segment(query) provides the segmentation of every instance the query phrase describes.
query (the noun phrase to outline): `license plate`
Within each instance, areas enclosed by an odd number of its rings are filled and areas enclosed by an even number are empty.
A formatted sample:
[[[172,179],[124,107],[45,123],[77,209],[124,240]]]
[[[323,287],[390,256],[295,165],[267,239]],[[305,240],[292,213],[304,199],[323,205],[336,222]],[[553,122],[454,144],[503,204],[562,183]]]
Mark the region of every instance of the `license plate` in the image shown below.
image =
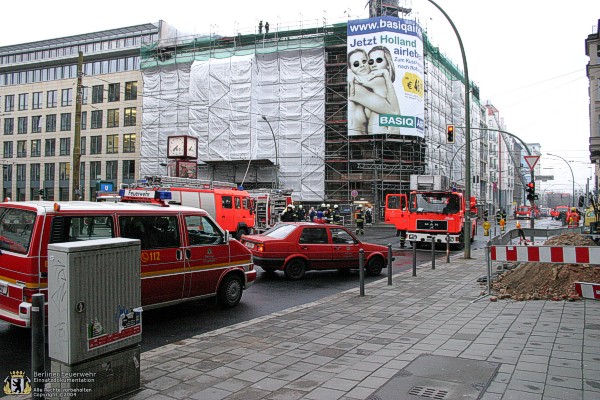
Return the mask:
[[[254,243],[248,242],[246,243],[246,247],[251,249],[254,248]]]
[[[0,294],[3,295],[7,295],[8,293],[8,285],[5,283],[1,283],[0,281]]]

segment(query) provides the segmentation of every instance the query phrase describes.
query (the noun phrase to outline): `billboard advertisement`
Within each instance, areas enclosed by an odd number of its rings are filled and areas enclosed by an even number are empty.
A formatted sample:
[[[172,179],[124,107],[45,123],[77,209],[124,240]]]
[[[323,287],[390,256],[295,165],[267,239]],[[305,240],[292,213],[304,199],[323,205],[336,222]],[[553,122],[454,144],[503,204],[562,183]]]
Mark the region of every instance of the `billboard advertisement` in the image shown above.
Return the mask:
[[[347,34],[348,64],[348,135],[367,135],[376,134],[406,135],[424,137],[424,65],[422,29],[416,21],[388,16],[382,16],[373,18],[352,21],[348,21]]]

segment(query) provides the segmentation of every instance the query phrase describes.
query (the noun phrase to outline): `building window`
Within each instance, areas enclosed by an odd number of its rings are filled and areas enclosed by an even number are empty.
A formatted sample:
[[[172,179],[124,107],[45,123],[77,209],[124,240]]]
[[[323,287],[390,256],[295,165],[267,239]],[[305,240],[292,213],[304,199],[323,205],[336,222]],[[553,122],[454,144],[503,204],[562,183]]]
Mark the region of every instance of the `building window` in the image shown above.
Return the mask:
[[[92,104],[101,103],[103,102],[103,85],[94,85],[96,86],[92,86]]]
[[[108,85],[108,102],[115,102],[120,101],[120,83],[113,83]]]
[[[61,116],[61,131],[70,131],[71,129],[71,113],[62,113]]]
[[[34,92],[33,94],[33,98],[32,109],[41,109],[42,107],[42,92]]]
[[[5,141],[3,147],[3,157],[6,158],[12,158],[13,156],[13,142],[11,141]]]
[[[33,182],[39,182],[40,180],[40,164],[38,163],[32,163],[34,164],[30,164],[30,181]]]
[[[80,153],[81,155],[85,155],[86,153],[86,137],[81,137],[80,140]]]
[[[27,157],[27,150],[26,152],[27,141],[25,140],[19,140],[21,141],[17,141],[17,158],[23,158]]]
[[[5,104],[4,111],[6,112],[10,112],[14,111],[14,95],[6,95],[5,98]]]
[[[41,122],[42,116],[32,116],[32,125],[31,132],[34,133],[41,133],[42,131],[41,126]]]
[[[106,164],[106,179],[111,180],[117,180],[118,178],[117,171],[118,165],[118,161],[107,161]]]
[[[22,182],[26,181],[26,164],[17,164],[17,181]]]
[[[5,118],[4,121],[4,135],[13,135],[14,131],[14,119],[12,118]]]
[[[40,157],[41,155],[41,139],[31,140],[31,157]]]
[[[102,114],[103,116],[102,110],[95,110],[91,112],[91,129],[97,129],[102,128]]]
[[[102,142],[102,136],[98,135],[99,136],[91,136],[90,139],[91,144],[90,142],[91,147],[90,150],[90,154],[101,154]]]
[[[18,109],[19,111],[23,111],[28,109],[28,93],[22,93],[24,94],[19,94],[19,104]]]
[[[87,128],[87,111],[82,111],[81,114],[80,130],[86,130]]]
[[[134,133],[130,134],[124,134],[123,137],[123,153],[134,153],[135,151],[136,143],[136,135],[137,134]]]
[[[49,108],[56,108],[57,106],[57,90],[49,90],[51,91],[47,91],[47,96],[46,107]]]
[[[59,165],[59,180],[69,180],[70,164],[69,162],[60,162]]]
[[[27,126],[28,118],[26,117],[19,117],[18,120],[18,134],[26,134],[27,132]]]
[[[46,132],[55,132],[56,130],[56,114],[48,114],[50,115],[46,115]]]
[[[45,156],[54,156],[55,154],[55,139],[46,139],[45,142],[45,153],[44,151]]]
[[[91,161],[90,164],[90,179],[92,180],[96,180],[101,179],[101,162],[99,161]]]
[[[137,81],[132,81],[130,82],[126,82],[125,85],[125,99],[126,101],[131,100],[136,100],[137,98]]]
[[[60,153],[58,153],[62,156],[70,155],[70,138],[60,138]]]
[[[72,106],[72,97],[73,91],[72,87],[67,89],[62,89],[61,100],[61,106],[65,107],[66,106]]]
[[[47,181],[54,181],[55,179],[55,164],[53,163],[45,163],[44,174],[44,180]]]
[[[10,164],[3,167],[3,181],[7,182],[8,181],[12,181],[12,164],[11,166]],[[6,185],[5,188],[6,190]]]
[[[107,110],[107,128],[119,127],[119,109],[109,109],[111,110]]]
[[[116,135],[107,135],[106,139],[106,154],[113,154],[118,153],[118,135],[114,134]]]
[[[124,126],[135,126],[136,124],[136,108],[134,107],[124,108]]]
[[[89,88],[85,86],[83,86],[82,89],[82,104],[84,105],[88,104],[89,92]]]
[[[123,160],[123,180],[131,180],[135,179],[135,161],[133,160]]]
[[[85,181],[85,162],[81,162],[80,165],[80,179],[82,182]],[[83,190],[83,183],[81,187]]]

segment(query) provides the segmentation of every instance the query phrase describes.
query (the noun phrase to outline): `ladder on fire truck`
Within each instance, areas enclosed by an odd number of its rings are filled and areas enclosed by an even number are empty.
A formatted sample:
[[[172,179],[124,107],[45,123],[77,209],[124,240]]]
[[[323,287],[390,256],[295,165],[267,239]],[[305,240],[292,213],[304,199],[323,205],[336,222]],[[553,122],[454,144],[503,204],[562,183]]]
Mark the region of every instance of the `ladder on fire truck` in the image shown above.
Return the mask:
[[[165,176],[147,176],[145,179],[136,181],[137,186],[161,187],[165,188],[172,187],[181,187],[201,189],[236,189],[235,183],[230,182],[206,180],[201,179],[185,178]]]

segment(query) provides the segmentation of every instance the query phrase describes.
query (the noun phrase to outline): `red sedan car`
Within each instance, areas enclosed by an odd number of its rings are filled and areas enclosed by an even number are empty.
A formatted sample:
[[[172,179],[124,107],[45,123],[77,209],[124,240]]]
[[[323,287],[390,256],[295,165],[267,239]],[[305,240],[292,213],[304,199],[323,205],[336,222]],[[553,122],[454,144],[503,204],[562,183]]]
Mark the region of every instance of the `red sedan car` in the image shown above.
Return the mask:
[[[375,276],[379,275],[384,267],[387,267],[388,248],[384,246],[362,242],[353,234],[343,226],[305,222],[279,224],[263,234],[249,235],[242,235],[241,242],[252,252],[254,263],[267,272],[282,270],[288,279],[296,280],[301,279],[308,270],[336,269],[343,270],[359,268],[359,250],[363,248],[365,270],[368,275]]]

